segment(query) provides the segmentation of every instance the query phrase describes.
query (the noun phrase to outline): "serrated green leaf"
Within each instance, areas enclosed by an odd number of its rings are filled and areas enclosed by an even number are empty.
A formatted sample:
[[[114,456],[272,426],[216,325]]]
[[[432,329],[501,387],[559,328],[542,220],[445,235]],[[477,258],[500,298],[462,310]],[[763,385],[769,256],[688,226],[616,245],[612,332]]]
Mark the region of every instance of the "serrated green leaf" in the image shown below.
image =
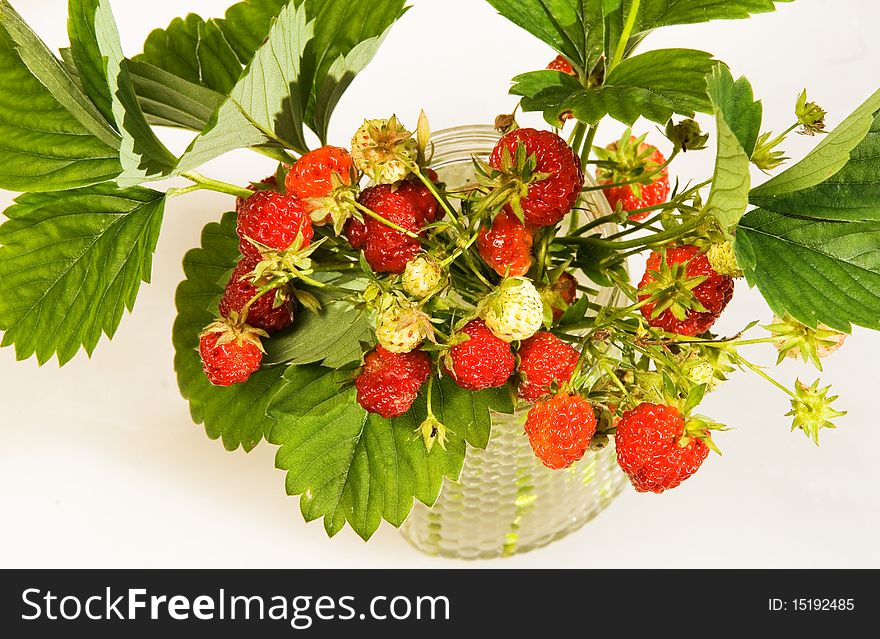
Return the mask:
[[[852,151],[865,139],[874,122],[874,116],[880,109],[880,90],[874,94],[828,135],[822,141],[813,151],[802,160],[763,184],[753,189],[751,194],[753,202],[767,202],[763,198],[775,197],[807,189],[823,182],[834,175],[849,162]]]
[[[0,148],[0,188],[16,191],[49,192],[76,188],[115,178],[121,170],[117,151],[92,135],[50,92],[31,72],[21,59],[11,39],[4,28],[0,27],[0,137],[4,141]]]
[[[200,131],[205,127],[225,99],[225,96],[198,84],[193,83],[145,62],[140,62],[129,60],[127,64],[139,103],[149,123],[158,126],[180,127]]]
[[[107,68],[98,43],[95,31],[95,13],[98,2],[81,0],[68,0],[68,31],[71,45],[69,51],[71,59],[74,64],[83,89],[107,122],[116,129],[115,120],[112,109],[111,92],[107,82]]]
[[[461,433],[450,432],[445,450],[437,444],[429,453],[416,430],[425,414],[424,398],[420,398],[413,410],[400,418],[389,420],[369,414],[358,405],[350,375],[312,366],[289,368],[285,378],[288,384],[279,391],[270,413],[277,420],[269,435],[269,441],[279,446],[275,466],[287,472],[286,486],[288,494],[299,495],[302,514],[308,522],[323,517],[326,531],[332,536],[339,532],[347,522],[363,539],[369,539],[384,519],[396,527],[402,524],[416,499],[431,506],[439,495],[444,477],[455,479],[460,475],[466,447]]]
[[[701,23],[716,20],[742,19],[747,18],[754,14],[774,11],[777,4],[793,0],[641,0],[631,36],[626,47],[629,52],[652,30],[664,26]],[[602,0],[605,7],[606,41],[606,52],[614,52],[622,35],[624,24],[632,8],[633,0]]]
[[[274,367],[263,369],[251,376],[247,383],[225,388],[212,386],[204,374],[197,350],[200,332],[215,319],[217,302],[224,291],[224,281],[234,267],[238,254],[238,238],[235,232],[236,218],[235,213],[226,213],[220,223],[210,223],[203,229],[201,247],[190,251],[184,258],[185,280],[179,285],[176,293],[177,317],[174,324],[173,341],[175,352],[175,368],[181,395],[190,402],[190,410],[194,421],[205,426],[207,434],[213,439],[221,438],[225,448],[231,451],[241,447],[246,451],[252,450],[263,438],[273,423],[266,413],[274,395],[281,386],[285,367]]]
[[[748,213],[740,222],[736,236],[737,259],[751,285],[756,285],[772,310],[782,318],[787,313],[804,324],[814,327],[820,322],[838,330],[848,332],[853,324],[873,329],[880,329],[880,221],[847,222],[817,220],[790,216],[762,209],[757,209]]]
[[[838,171],[820,184],[792,192],[767,196],[752,194],[751,201],[757,206],[781,213],[827,220],[852,221],[880,221],[880,115],[878,113],[864,138],[849,153],[849,161]]]
[[[406,11],[405,0],[372,0],[368,3],[349,0],[305,0],[304,5],[308,19],[314,21],[314,38],[306,52],[306,68],[312,71],[313,75],[305,75],[304,87],[309,87],[308,93],[303,93],[303,110],[306,122],[323,142],[325,138],[330,116],[345,89],[350,85],[356,75],[369,64],[391,27]]]
[[[649,52],[626,59],[610,72],[604,85],[591,89],[585,89],[571,96],[557,108],[561,111],[572,111],[579,120],[596,125],[606,115],[631,126],[640,116],[664,125],[674,113],[692,117],[695,112],[711,112],[712,106],[707,93],[706,78],[717,63],[709,53],[687,49],[663,49]]]
[[[546,119],[551,125],[558,126],[563,125],[560,115],[564,110],[561,105],[574,95],[583,91],[583,87],[577,79],[567,74],[552,70],[544,70],[522,74],[514,78],[510,93],[514,95],[522,96],[521,107],[524,111],[529,112],[539,111],[544,113]]]
[[[751,94],[751,87],[743,77],[739,83],[735,83],[727,67],[719,64],[714,70],[708,82],[709,93],[715,110],[717,134],[717,154],[711,190],[704,209],[715,217],[724,229],[730,229],[735,226],[745,212],[749,202],[750,176],[750,159],[743,146],[743,141],[748,144],[754,131],[760,128],[760,115],[755,126],[755,109],[753,101],[743,98]],[[734,115],[738,130],[733,130],[728,122],[726,114]],[[750,115],[736,109],[751,109]]]
[[[317,363],[330,368],[338,369],[350,364],[360,362],[363,354],[362,344],[373,342],[373,333],[368,311],[362,308],[357,308],[348,302],[336,300],[315,288],[313,292],[324,308],[317,314],[302,310],[295,325],[276,335],[266,345],[266,356],[263,362],[268,365],[281,363],[296,365]]]
[[[724,64],[717,64],[709,81],[709,95],[715,108],[719,110],[729,128],[733,132],[746,154],[751,157],[760,133],[763,114],[763,107],[761,101],[755,101],[752,87],[747,78],[743,76],[734,82],[733,77],[729,69]]]
[[[236,53],[242,66],[246,65],[262,45],[270,30],[272,23],[279,14],[282,8],[288,4],[291,0],[245,0],[229,7],[225,13],[225,17],[216,20],[230,45]],[[303,0],[292,0],[296,4],[301,4]]]
[[[5,31],[2,45],[4,62],[3,69],[8,66],[17,67],[23,62],[29,72],[43,86],[36,92],[42,94],[46,91],[88,132],[106,145],[114,149],[119,147],[119,136],[79,86],[65,70],[61,63],[16,12],[6,0],[0,0],[0,23]],[[25,94],[18,87],[7,85],[5,91],[17,90],[19,96]],[[13,60],[13,56],[5,51],[10,48],[18,52],[18,60]],[[38,131],[46,130],[42,127],[36,127]]]
[[[325,141],[329,119],[342,94],[361,70],[371,61],[389,28],[405,11],[405,0],[373,0],[369,2],[342,0],[247,0],[229,7],[224,18],[206,21],[192,14],[184,20],[176,19],[168,28],[153,31],[142,54],[137,59],[177,74],[189,80],[228,94],[241,75],[243,65],[249,64],[263,45],[275,20],[283,8],[303,6],[307,20],[314,23],[314,38],[303,54],[300,76],[294,87],[300,102],[303,122]],[[221,121],[231,116],[227,113],[220,117]],[[248,136],[248,144],[253,144],[252,137]]]
[[[503,16],[543,41],[570,60],[583,71],[588,73],[598,61],[604,50],[605,34],[603,12],[603,1],[606,5],[608,0],[486,0]]]
[[[202,73],[198,53],[199,32],[205,21],[200,16],[190,13],[184,18],[176,18],[164,29],[156,29],[149,34],[144,45],[144,52],[133,59],[137,61],[145,62],[193,83],[202,83]]]
[[[91,93],[101,94],[105,88],[109,91],[109,104],[117,129],[121,135],[120,160],[123,169],[116,181],[122,186],[132,186],[170,174],[176,163],[176,158],[156,136],[147,122],[136,97],[114,18],[107,0],[70,0],[71,22],[71,41],[74,58],[88,60],[88,64],[77,65],[85,87],[92,85]],[[103,70],[103,80],[95,77],[94,72]]]
[[[208,87],[225,95],[232,91],[242,72],[242,66],[217,21],[212,19],[199,26],[199,40],[197,48],[197,54],[201,67],[202,82]]]
[[[288,148],[304,153],[308,148],[304,138],[302,106],[297,89],[304,51],[313,34],[313,24],[307,24],[304,10],[292,3],[283,9],[270,31],[267,41],[259,50],[229,96],[205,130],[192,144],[180,160],[178,169],[182,172],[193,169],[231,150],[276,141]]]
[[[461,389],[449,376],[445,376],[434,386],[432,402],[435,415],[446,428],[464,438],[469,444],[478,448],[485,449],[489,441],[491,433],[491,412],[512,414],[515,408],[511,389],[508,385],[476,392]]]
[[[141,282],[149,282],[152,262],[164,209],[164,194],[141,188],[118,190],[114,185],[106,183],[77,190],[46,194],[28,193],[17,198],[16,203],[4,213],[9,220],[0,227],[0,330],[5,331],[2,346],[14,345],[19,360],[35,355],[41,364],[55,355],[63,365],[83,347],[90,355],[103,334],[113,337],[125,310],[132,310]]]

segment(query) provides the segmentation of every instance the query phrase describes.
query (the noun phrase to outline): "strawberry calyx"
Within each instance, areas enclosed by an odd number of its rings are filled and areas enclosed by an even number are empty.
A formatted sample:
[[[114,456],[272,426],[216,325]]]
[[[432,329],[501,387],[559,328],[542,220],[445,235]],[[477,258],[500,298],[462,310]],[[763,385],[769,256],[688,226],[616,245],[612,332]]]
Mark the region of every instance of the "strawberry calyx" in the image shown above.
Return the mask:
[[[353,217],[360,219],[360,214],[357,207],[358,189],[350,183],[345,181],[338,173],[334,172],[331,176],[332,189],[326,197],[310,198],[306,201],[311,210],[311,219],[317,224],[332,222],[334,232],[338,236],[342,233],[346,222]]]
[[[655,304],[650,314],[652,319],[657,317],[668,309],[678,321],[684,321],[687,317],[688,312],[709,313],[694,292],[697,287],[708,279],[707,276],[690,276],[687,272],[688,262],[669,264],[665,252],[662,257],[659,270],[648,270],[654,280],[641,287],[640,292]]]
[[[477,211],[485,216],[492,216],[508,204],[520,222],[525,223],[525,214],[521,203],[529,194],[529,187],[533,184],[550,178],[551,174],[537,171],[537,155],[529,152],[525,144],[519,141],[513,154],[507,146],[503,147],[501,154],[501,166],[497,169],[482,160],[475,159],[474,163],[477,170],[477,183],[488,190],[488,194],[479,202]]]
[[[600,184],[615,185],[627,183],[637,197],[641,197],[641,185],[650,185],[664,166],[651,159],[658,150],[645,142],[647,134],[637,137],[633,137],[631,129],[626,129],[620,139],[607,148],[593,147],[600,163],[597,176]]]
[[[707,447],[718,455],[722,454],[720,450],[714,442],[711,434],[712,430],[721,432],[729,430],[726,426],[715,421],[710,418],[700,415],[685,418],[685,425],[683,433],[677,443],[682,448],[687,447],[692,441],[697,440],[702,441]]]
[[[281,287],[294,280],[298,279],[312,286],[322,287],[325,285],[309,277],[314,273],[312,260],[310,256],[325,242],[324,238],[303,248],[304,241],[302,235],[298,234],[291,246],[284,250],[274,250],[249,238],[245,238],[261,252],[261,260],[247,277],[250,281],[260,288],[260,295]]]
[[[846,415],[846,411],[836,411],[831,405],[839,396],[828,396],[831,386],[819,388],[820,379],[816,379],[810,387],[797,379],[791,402],[792,410],[785,415],[793,418],[792,431],[800,429],[818,445],[819,432],[823,429],[833,429],[837,427],[832,420]]]
[[[846,338],[846,334],[835,330],[825,325],[820,323],[814,328],[801,323],[787,314],[783,319],[776,318],[773,324],[763,327],[771,333],[771,341],[779,353],[777,364],[781,363],[786,357],[793,358],[799,357],[805,362],[811,362],[818,370],[822,370],[821,360],[840,348]]]
[[[228,319],[220,319],[210,324],[199,334],[199,338],[212,334],[220,334],[215,345],[220,346],[234,342],[239,347],[248,342],[259,348],[261,352],[265,353],[261,338],[268,338],[269,334],[265,331],[246,324],[247,315],[246,311],[241,314],[233,311]]]
[[[353,138],[351,153],[355,166],[376,184],[394,184],[407,178],[411,172],[410,168],[419,158],[419,145],[413,134],[400,124],[395,115],[386,120],[366,120]]]

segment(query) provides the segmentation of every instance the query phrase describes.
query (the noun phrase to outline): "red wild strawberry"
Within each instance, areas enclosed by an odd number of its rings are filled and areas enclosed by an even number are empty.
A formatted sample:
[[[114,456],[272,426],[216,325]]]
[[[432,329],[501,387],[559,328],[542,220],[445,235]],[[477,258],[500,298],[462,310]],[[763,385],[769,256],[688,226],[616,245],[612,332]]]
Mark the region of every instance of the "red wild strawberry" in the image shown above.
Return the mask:
[[[421,225],[432,223],[443,217],[443,212],[437,200],[425,184],[416,179],[411,179],[398,184],[396,192],[409,200],[417,209],[420,217],[422,221]],[[428,176],[436,183],[436,173],[429,170]]]
[[[535,173],[549,175],[543,179],[532,181],[527,187],[527,195],[519,197],[526,226],[543,227],[558,223],[573,208],[580,197],[584,184],[584,178],[579,158],[562,138],[551,132],[532,129],[518,129],[503,136],[495,148],[490,158],[490,164],[496,170],[508,172],[514,169],[505,166],[505,148],[511,158],[516,158],[518,145],[522,144],[528,156],[534,155],[536,160]]]
[[[559,394],[547,400],[539,402],[529,410],[525,424],[525,429],[534,452],[546,467],[556,470],[567,468],[582,459],[596,430],[596,418],[592,406],[580,396],[567,394]]]
[[[523,342],[518,352],[519,364],[517,369],[520,379],[518,394],[521,399],[528,402],[535,402],[552,393],[552,385],[562,386],[570,381],[579,359],[579,352],[550,332],[540,332]]]
[[[258,292],[257,288],[246,276],[252,272],[258,263],[254,260],[243,258],[237,265],[226,287],[219,304],[220,315],[227,319],[241,318],[245,307],[250,304],[246,317],[242,319],[252,326],[270,333],[275,333],[290,325],[293,321],[292,304],[286,294],[282,294],[283,303],[276,306],[278,291],[269,291],[253,301]],[[235,318],[231,317],[233,313],[237,314]]]
[[[431,369],[431,360],[427,354],[418,350],[403,354],[391,354],[380,345],[366,355],[363,368],[355,381],[358,403],[369,412],[378,414],[386,418],[398,417],[409,411],[421,387],[430,375]]]
[[[216,386],[229,386],[245,382],[255,372],[260,368],[263,356],[263,349],[259,338],[268,336],[264,331],[242,324],[233,323],[228,321],[218,321],[207,327],[199,336],[199,351],[204,370],[210,382]]]
[[[576,76],[576,73],[571,63],[562,55],[558,55],[547,67],[548,70],[555,70],[572,76]]]
[[[267,190],[277,190],[277,175],[272,175],[262,180],[259,184],[267,185],[272,188]],[[247,199],[240,197],[236,198],[236,213],[240,215],[243,207]],[[256,192],[259,188],[252,184],[247,187],[250,191]]]
[[[597,180],[600,185],[628,182],[639,180],[641,175],[655,173],[667,160],[657,148],[644,142],[644,137],[637,138],[626,133],[621,141],[610,144],[603,153],[599,153],[599,159],[615,163],[613,166],[600,166],[597,170]],[[638,183],[607,188],[603,192],[613,210],[620,204],[622,210],[628,212],[661,204],[667,201],[670,190],[668,170],[664,167],[660,172]],[[631,220],[639,221],[648,218],[651,212],[641,212],[629,216]]]
[[[244,202],[238,215],[237,230],[240,239],[240,252],[247,257],[259,260],[261,256],[260,249],[249,240],[256,242],[272,250],[283,251],[291,247],[298,236],[302,239],[299,248],[304,248],[309,245],[313,236],[313,230],[307,205],[298,198],[284,195],[274,191],[259,191]]]
[[[577,295],[578,287],[577,281],[574,276],[567,272],[562,272],[556,282],[550,286],[548,300],[553,312],[553,321],[558,322],[564,314],[566,309],[574,303]]]
[[[373,270],[377,272],[402,273],[407,265],[421,250],[421,242],[403,233],[370,216],[365,216],[365,228],[362,233],[354,223],[347,227],[347,234],[350,239],[353,235],[358,243],[363,245],[364,255]],[[411,232],[418,233],[426,223],[425,210],[420,208],[413,202],[411,194],[396,192],[391,185],[380,185],[364,190],[360,198],[361,204],[386,220]]]
[[[349,242],[350,246],[356,250],[363,250],[367,244],[367,228],[365,224],[354,218],[349,218],[346,222],[344,227],[343,234]]]
[[[533,232],[520,222],[512,212],[503,211],[494,217],[491,228],[481,230],[477,241],[479,253],[483,260],[501,276],[508,276],[517,277],[525,275],[531,267],[532,262],[531,249],[533,242]]]
[[[495,336],[482,320],[474,320],[465,325],[460,331],[468,338],[451,348],[446,358],[446,370],[460,387],[469,390],[476,391],[504,385],[512,374],[515,366],[515,359],[509,344]]]
[[[734,279],[728,276],[721,276],[712,268],[705,254],[693,245],[666,248],[665,254],[655,251],[649,256],[646,272],[639,286],[641,294],[638,299],[644,300],[656,294],[659,298],[640,308],[649,325],[673,333],[689,336],[699,335],[712,327],[733,297]],[[666,309],[656,314],[657,307]]]
[[[352,179],[351,174],[352,160],[350,154],[345,149],[332,146],[325,146],[307,153],[294,163],[287,174],[285,182],[288,194],[305,201],[314,198],[323,198],[329,196],[334,187],[333,180],[334,172],[344,184],[351,184]]]
[[[615,437],[618,462],[623,471],[627,474],[637,491],[659,493],[676,487],[696,472],[708,455],[709,448],[699,435],[705,435],[705,430],[682,441],[686,433],[686,423],[676,407],[644,403],[623,415],[617,424]]]

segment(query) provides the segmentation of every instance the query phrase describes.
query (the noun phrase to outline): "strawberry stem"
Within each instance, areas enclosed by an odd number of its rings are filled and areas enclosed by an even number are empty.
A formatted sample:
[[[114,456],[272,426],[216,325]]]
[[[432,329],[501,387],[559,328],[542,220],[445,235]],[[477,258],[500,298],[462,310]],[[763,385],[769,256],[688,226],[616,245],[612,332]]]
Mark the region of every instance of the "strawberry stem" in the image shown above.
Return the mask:
[[[623,60],[626,50],[628,44],[633,31],[640,6],[641,0],[633,0],[622,32],[613,57],[609,66],[609,73]]]
[[[187,187],[170,189],[167,193],[168,197],[174,197],[188,193],[203,190],[207,190],[232,195],[238,197],[247,198],[253,195],[253,191],[248,189],[224,182],[208,178],[194,171],[182,173],[181,176],[195,183]]]

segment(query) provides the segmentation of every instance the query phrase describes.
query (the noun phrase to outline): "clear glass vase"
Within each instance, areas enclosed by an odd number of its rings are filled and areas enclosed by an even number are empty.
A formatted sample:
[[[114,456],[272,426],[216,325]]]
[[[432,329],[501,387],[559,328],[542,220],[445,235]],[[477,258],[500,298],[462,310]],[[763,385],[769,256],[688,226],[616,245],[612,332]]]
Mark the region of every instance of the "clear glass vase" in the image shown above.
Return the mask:
[[[557,471],[547,469],[536,458],[524,433],[525,409],[513,415],[496,415],[493,420],[492,437],[485,451],[470,447],[459,482],[447,481],[435,506],[429,509],[418,502],[401,529],[403,536],[417,549],[428,554],[460,559],[482,559],[508,556],[542,547],[577,530],[603,510],[621,492],[626,480],[616,463],[613,443],[598,453],[588,452],[582,460],[568,469]],[[487,159],[500,136],[491,126],[465,126],[437,132],[432,138],[434,149],[432,166],[451,188],[462,187],[474,180],[473,156]],[[582,222],[610,213],[610,207],[600,193],[587,195],[581,205]],[[612,301],[613,290],[599,291],[595,302],[605,305]],[[607,233],[615,228],[610,225],[600,231]]]

